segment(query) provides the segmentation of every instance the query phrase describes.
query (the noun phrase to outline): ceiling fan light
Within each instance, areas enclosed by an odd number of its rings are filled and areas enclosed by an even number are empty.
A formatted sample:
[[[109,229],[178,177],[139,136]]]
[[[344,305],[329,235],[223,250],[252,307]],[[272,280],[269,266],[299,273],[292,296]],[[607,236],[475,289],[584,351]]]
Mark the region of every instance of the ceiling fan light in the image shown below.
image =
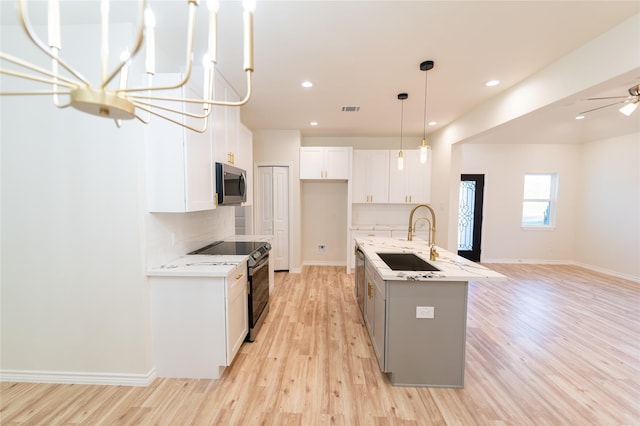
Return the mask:
[[[630,116],[636,109],[638,105],[638,102],[630,103],[629,103],[618,110],[623,114],[627,116]]]

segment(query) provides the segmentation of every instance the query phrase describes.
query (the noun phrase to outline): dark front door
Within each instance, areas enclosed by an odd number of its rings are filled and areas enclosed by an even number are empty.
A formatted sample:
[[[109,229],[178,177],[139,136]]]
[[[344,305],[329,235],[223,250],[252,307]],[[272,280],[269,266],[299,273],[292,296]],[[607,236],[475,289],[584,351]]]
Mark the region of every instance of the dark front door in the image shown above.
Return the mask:
[[[458,254],[472,261],[480,262],[480,251],[482,228],[483,195],[484,183],[484,175],[478,174],[461,174],[459,201],[458,247]]]

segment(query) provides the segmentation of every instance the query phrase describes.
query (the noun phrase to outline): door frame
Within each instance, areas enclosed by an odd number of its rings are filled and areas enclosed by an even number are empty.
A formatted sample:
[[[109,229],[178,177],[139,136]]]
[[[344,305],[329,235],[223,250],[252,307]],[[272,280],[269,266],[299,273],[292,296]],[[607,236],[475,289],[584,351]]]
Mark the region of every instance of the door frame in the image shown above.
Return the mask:
[[[480,262],[481,258],[481,247],[482,231],[483,211],[484,189],[485,178],[485,174],[460,174],[460,182],[465,181],[476,181],[476,188],[474,200],[473,228],[472,235],[473,241],[471,250],[458,250],[458,255],[475,262]],[[458,221],[459,219],[459,211],[458,213]]]

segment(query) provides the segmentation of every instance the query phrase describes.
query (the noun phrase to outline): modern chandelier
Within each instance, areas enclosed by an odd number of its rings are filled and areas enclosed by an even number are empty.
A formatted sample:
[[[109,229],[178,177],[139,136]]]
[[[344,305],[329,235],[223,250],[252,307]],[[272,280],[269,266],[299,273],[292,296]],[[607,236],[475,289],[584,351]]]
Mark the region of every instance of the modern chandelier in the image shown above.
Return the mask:
[[[152,85],[155,72],[155,17],[146,0],[138,0],[137,23],[134,40],[130,49],[123,51],[115,68],[108,70],[109,42],[109,0],[100,0],[100,53],[101,81],[96,84],[89,81],[62,57],[60,0],[48,0],[48,43],[43,42],[35,32],[29,19],[27,0],[19,0],[18,5],[19,22],[32,43],[51,59],[51,69],[46,69],[14,56],[0,52],[0,60],[14,64],[18,69],[0,68],[1,74],[49,85],[49,90],[0,92],[0,95],[45,95],[52,96],[54,105],[59,108],[71,107],[86,113],[115,120],[117,127],[121,126],[121,121],[136,119],[147,125],[152,115],[169,121],[202,134],[208,129],[208,119],[213,105],[238,107],[247,103],[252,93],[253,51],[253,16],[256,0],[243,0],[243,54],[247,88],[245,97],[238,101],[214,100],[214,68],[217,63],[217,16],[220,0],[207,0],[208,18],[208,51],[203,60],[204,72],[202,99],[160,96],[154,96],[153,92],[183,87],[190,79],[192,70],[195,20],[199,0],[184,0],[188,9],[185,70],[180,81],[169,85]],[[131,61],[142,49],[145,44],[145,71],[148,83],[143,87],[128,87],[128,74]],[[167,102],[202,104],[203,112],[199,114],[167,106]],[[198,120],[199,127],[190,126],[183,120],[172,118],[176,114]]]

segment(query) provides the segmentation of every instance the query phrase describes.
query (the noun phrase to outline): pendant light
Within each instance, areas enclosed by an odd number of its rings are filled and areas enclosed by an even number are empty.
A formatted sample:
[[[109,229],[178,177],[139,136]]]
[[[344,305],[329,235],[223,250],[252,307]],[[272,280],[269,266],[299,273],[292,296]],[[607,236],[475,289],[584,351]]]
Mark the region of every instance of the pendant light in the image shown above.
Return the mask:
[[[404,161],[402,148],[403,128],[403,120],[404,102],[408,97],[408,93],[399,93],[397,96],[398,100],[401,100],[401,108],[400,143],[400,150],[398,156],[397,163],[397,167],[399,171],[403,170],[404,165]]]
[[[420,146],[420,162],[424,164],[427,161],[428,151],[430,149],[427,143],[426,135],[427,119],[427,91],[428,75],[427,71],[432,69],[434,66],[434,61],[430,60],[426,60],[420,64],[420,70],[425,72],[425,83],[424,106],[424,126],[423,137],[422,142]]]

